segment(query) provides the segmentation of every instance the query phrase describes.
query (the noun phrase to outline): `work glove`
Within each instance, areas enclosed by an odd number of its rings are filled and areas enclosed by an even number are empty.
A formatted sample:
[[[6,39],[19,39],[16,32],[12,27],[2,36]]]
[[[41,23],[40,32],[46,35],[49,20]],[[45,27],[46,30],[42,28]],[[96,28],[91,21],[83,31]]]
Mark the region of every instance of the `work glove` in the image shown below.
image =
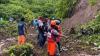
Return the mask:
[[[48,39],[49,38],[51,38],[51,33],[49,31],[47,34]]]

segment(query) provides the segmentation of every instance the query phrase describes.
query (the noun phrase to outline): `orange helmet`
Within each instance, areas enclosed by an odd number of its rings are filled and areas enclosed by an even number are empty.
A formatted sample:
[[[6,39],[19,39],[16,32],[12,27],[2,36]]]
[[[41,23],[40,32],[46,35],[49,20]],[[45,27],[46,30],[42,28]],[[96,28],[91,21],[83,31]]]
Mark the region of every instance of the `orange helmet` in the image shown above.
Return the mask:
[[[54,20],[52,20],[51,23],[51,25],[56,25],[56,21]]]

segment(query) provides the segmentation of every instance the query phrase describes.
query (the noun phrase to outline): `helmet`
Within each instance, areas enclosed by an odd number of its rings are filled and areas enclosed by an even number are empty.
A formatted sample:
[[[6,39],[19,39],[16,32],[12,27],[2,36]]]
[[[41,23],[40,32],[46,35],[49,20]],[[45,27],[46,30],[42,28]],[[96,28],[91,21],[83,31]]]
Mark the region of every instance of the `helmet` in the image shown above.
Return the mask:
[[[58,25],[61,24],[61,20],[59,19],[57,20],[56,21],[57,26]]]
[[[52,20],[51,23],[51,25],[56,25],[56,21],[54,20]]]
[[[57,17],[53,16],[52,15],[51,20],[55,20],[56,18]]]

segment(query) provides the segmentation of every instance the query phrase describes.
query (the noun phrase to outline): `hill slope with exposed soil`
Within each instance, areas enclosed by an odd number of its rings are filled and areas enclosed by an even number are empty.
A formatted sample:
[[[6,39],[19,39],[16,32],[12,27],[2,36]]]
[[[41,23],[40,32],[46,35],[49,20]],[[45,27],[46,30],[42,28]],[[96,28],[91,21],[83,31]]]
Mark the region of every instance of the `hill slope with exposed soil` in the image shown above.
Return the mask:
[[[79,4],[76,6],[75,13],[72,17],[65,20],[64,21],[63,25],[62,25],[65,29],[69,29],[73,27],[76,27],[78,25],[83,24],[89,21],[90,20],[94,19],[96,14],[100,9],[100,1],[98,0],[98,3],[96,5],[92,6],[89,5],[88,0],[80,0]]]

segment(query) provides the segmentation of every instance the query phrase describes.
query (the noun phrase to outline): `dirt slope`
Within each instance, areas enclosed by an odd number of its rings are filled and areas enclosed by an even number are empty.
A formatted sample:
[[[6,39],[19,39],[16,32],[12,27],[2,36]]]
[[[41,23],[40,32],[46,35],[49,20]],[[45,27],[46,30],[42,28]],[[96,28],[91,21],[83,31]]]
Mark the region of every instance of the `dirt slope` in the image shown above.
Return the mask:
[[[99,0],[98,1],[98,3],[96,5],[92,6],[91,7],[88,3],[88,0],[80,0],[79,4],[77,5],[75,10],[76,10],[75,14],[70,18],[65,20],[63,24],[64,28],[69,29],[78,25],[83,24],[89,21],[89,20],[94,19],[96,14],[100,9],[100,4]]]

